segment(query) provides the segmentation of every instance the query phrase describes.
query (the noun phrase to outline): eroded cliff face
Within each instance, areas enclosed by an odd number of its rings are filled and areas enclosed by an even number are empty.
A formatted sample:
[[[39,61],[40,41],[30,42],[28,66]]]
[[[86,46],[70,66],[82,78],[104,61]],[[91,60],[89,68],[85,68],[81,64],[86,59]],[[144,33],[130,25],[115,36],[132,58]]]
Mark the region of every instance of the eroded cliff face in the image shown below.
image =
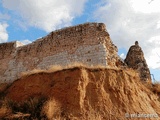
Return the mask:
[[[133,69],[138,71],[141,79],[141,81],[143,81],[151,83],[151,78],[150,71],[146,62],[143,51],[142,50],[138,43],[138,40],[137,42],[136,40],[135,45],[132,45],[129,50],[127,54],[125,61],[124,59],[125,63],[129,66],[127,67],[133,68]]]
[[[23,77],[12,84],[7,91],[7,98],[14,100],[18,102],[22,102],[32,97],[44,97],[52,99],[44,104],[45,112],[51,114],[47,117],[50,119],[56,118],[56,115],[63,118],[65,117],[69,119],[86,120],[92,119],[93,120],[129,120],[125,117],[125,113],[134,114],[138,113],[141,114],[160,114],[160,103],[157,96],[153,95],[153,93],[143,85],[140,81],[138,73],[131,69],[112,69],[92,68],[76,67],[74,68],[68,69],[55,72],[47,73],[43,72]],[[146,119],[144,118],[133,118],[136,120]],[[150,120],[154,118],[146,118],[148,120]],[[159,120],[159,117],[154,119]],[[48,104],[48,106],[45,105]]]

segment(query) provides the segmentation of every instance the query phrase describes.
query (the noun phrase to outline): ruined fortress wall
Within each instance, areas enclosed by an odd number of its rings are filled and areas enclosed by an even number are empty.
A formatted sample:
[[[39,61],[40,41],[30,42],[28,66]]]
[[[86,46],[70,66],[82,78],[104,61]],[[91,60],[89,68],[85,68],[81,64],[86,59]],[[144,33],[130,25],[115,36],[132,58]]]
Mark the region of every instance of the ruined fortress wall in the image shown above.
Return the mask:
[[[8,53],[9,58],[8,61],[4,64],[7,64],[7,67],[1,68],[0,69],[2,71],[0,75],[1,81],[6,82],[4,81],[9,82],[14,80],[18,78],[19,74],[22,72],[29,71],[35,69],[47,69],[53,65],[66,65],[71,64],[76,62],[83,63],[90,66],[94,66],[99,65],[115,67],[115,63],[117,58],[116,48],[112,43],[109,37],[109,35],[106,31],[105,25],[101,23],[87,23],[80,25],[76,26],[62,29],[51,33],[45,37],[41,38],[30,44],[23,46],[15,48],[15,45],[14,47],[11,54]],[[0,62],[8,57],[1,57]]]
[[[13,59],[14,54],[16,47],[16,42],[11,42],[9,43],[4,43],[0,44],[0,79],[3,80],[6,76],[5,77],[5,72],[8,68],[8,64],[11,59]]]

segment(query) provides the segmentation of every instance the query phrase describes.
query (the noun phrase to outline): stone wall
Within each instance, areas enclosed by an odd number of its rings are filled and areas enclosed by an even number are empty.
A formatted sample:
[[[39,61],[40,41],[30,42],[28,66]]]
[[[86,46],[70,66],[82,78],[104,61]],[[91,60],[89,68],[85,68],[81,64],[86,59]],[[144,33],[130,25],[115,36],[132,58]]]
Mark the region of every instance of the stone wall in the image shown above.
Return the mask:
[[[0,44],[0,82],[5,80],[6,78],[10,77],[11,80],[12,78],[12,77],[14,78],[11,71],[9,73],[8,71],[10,67],[10,65],[13,59],[14,61],[16,54],[16,48],[22,45],[20,42],[16,41],[15,42],[5,43]],[[15,68],[15,66],[11,66],[14,68]]]
[[[0,58],[0,63],[4,63],[0,65],[0,81],[3,82],[11,82],[18,78],[20,73],[22,72],[29,71],[35,69],[48,69],[50,66],[55,65],[61,65],[63,66],[77,62],[87,64],[85,65],[92,66],[101,65],[111,67],[116,67],[116,64],[118,60],[117,49],[115,45],[111,42],[108,32],[107,32],[104,24],[102,23],[85,23],[87,24],[83,24],[71,27],[66,28],[52,32],[48,35],[47,36],[37,40],[34,42],[30,44],[18,47],[17,48],[18,43],[16,42],[1,44],[0,45],[0,51],[1,49]]]

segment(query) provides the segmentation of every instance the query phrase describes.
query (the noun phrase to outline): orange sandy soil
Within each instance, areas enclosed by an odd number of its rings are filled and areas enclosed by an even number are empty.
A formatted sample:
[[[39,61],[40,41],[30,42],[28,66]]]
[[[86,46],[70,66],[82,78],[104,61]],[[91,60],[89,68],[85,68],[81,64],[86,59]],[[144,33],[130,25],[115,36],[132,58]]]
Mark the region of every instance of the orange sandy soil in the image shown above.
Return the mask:
[[[52,112],[51,107],[58,109],[55,113],[60,112],[69,115],[71,120],[86,120],[90,119],[105,120],[129,120],[125,117],[125,113],[133,114],[133,113],[156,114],[160,115],[160,103],[157,96],[155,95],[139,81],[139,77],[137,73],[133,70],[111,69],[92,69],[81,67],[76,67],[71,69],[61,70],[56,72],[46,73],[44,72],[22,77],[22,78],[17,80],[7,89],[6,93],[7,93],[6,97],[13,100],[18,102],[22,102],[32,97],[44,97],[48,98],[54,102],[54,105],[48,106],[48,109],[46,109],[46,112]],[[142,118],[142,120],[150,120],[150,118]],[[134,118],[134,120],[141,120],[141,118]],[[50,115],[50,119],[54,116]],[[154,119],[159,120],[160,118],[156,118]]]

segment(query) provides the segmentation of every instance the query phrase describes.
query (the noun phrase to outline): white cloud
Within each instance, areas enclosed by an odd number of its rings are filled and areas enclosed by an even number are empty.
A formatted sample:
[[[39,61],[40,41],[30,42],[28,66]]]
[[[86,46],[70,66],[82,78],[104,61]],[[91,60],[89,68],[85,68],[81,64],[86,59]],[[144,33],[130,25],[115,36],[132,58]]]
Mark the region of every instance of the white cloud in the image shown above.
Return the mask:
[[[150,51],[150,55],[148,56],[147,57],[147,63],[150,65],[148,66],[154,69],[156,68],[160,68],[160,52],[159,54],[160,48],[160,36],[157,36],[153,37],[147,41],[151,44],[152,48],[151,47],[149,53]]]
[[[33,42],[27,39],[23,40],[20,41],[20,42],[25,45],[32,43]]]
[[[126,57],[126,56],[123,52],[121,55],[120,53],[120,57],[123,59],[127,58]]]
[[[8,38],[8,34],[6,30],[6,29],[8,26],[8,24],[4,23],[0,23],[0,43],[7,42]]]
[[[106,23],[107,29],[109,32],[113,41],[118,47],[119,48],[125,48],[128,50],[131,45],[134,44],[135,41],[139,41],[139,44],[142,48],[145,54],[148,64],[150,68],[159,68],[160,64],[158,64],[159,57],[157,57],[157,54],[152,54],[156,51],[159,50],[160,45],[159,43],[160,39],[153,40],[151,40],[157,36],[160,36],[160,12],[159,5],[160,7],[160,2],[159,0],[155,0],[151,2],[149,1],[151,0],[130,0],[126,1],[126,0],[122,2],[121,0],[102,0],[102,4],[98,6],[97,10],[95,10],[94,16],[97,20],[97,21]]]
[[[159,5],[160,7],[160,1],[158,0],[130,0],[131,5],[136,12],[148,13],[159,12],[160,12]]]
[[[36,27],[44,30],[48,32],[49,32],[55,29],[59,28],[63,26],[67,26],[71,24],[72,20],[77,16],[81,15],[83,11],[84,5],[87,0],[82,0],[78,1],[74,0],[35,0],[2,0],[2,3],[5,8],[16,11],[17,15],[18,13],[28,25]]]

